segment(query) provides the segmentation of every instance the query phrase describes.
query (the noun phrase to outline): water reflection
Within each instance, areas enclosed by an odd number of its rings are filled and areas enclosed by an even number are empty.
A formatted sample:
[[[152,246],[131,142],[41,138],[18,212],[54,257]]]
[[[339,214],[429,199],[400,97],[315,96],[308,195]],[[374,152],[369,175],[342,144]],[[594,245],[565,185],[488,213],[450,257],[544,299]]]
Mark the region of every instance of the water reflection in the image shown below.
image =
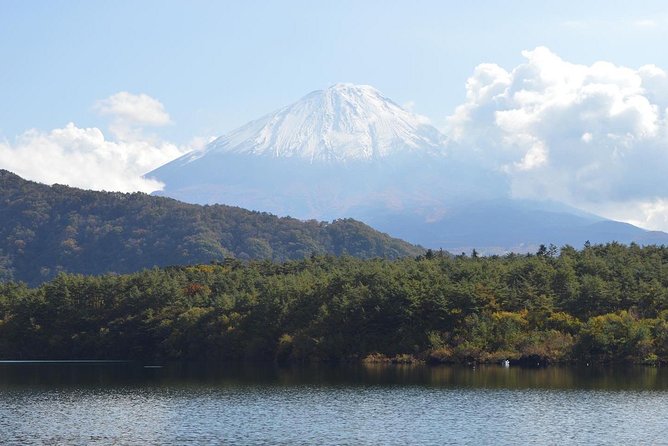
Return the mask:
[[[268,385],[291,386],[308,385],[331,386],[421,386],[452,388],[526,389],[668,390],[668,369],[652,367],[551,367],[538,369],[514,367],[506,368],[492,365],[479,367],[388,365],[379,364],[347,365],[276,366],[264,364],[236,364],[180,363],[148,368],[142,363],[107,363],[97,362],[75,363],[0,363],[0,389],[15,386],[41,387],[68,386],[139,386],[149,384],[159,386],[219,386]]]
[[[276,367],[264,365],[169,364],[162,368],[145,368],[143,364],[72,364],[0,364],[0,445],[162,444],[268,444],[272,445],[327,444],[347,445],[464,444],[604,444],[665,444],[667,438],[665,416],[668,411],[668,376],[666,368],[559,368],[531,369],[490,367],[340,366]]]

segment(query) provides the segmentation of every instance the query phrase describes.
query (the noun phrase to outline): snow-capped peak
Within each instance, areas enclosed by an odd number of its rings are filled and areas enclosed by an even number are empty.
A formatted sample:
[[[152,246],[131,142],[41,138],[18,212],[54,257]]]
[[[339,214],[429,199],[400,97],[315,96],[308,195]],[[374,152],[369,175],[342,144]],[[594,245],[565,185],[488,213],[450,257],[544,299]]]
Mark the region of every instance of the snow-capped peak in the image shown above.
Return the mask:
[[[292,157],[315,161],[333,161],[366,160],[384,157],[397,152],[434,150],[441,146],[442,135],[423,118],[400,107],[371,86],[339,83],[324,90],[314,91],[296,102],[239,128],[215,140],[206,147],[203,153],[193,154],[192,159],[198,158],[209,152],[220,152],[278,157]]]

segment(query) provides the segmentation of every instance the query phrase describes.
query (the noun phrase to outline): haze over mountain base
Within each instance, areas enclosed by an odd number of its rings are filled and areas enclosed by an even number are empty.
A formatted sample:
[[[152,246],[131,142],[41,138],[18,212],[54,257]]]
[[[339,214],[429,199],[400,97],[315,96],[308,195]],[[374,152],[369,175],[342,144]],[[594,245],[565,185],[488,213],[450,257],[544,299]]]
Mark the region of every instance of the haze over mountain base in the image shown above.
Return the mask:
[[[304,219],[328,220],[347,217],[359,219],[393,236],[434,249],[441,248],[455,253],[475,249],[480,253],[533,252],[542,244],[582,246],[585,242],[600,243],[615,241],[625,243],[668,244],[668,233],[647,231],[628,224],[611,221],[556,202],[511,199],[510,186],[503,172],[486,167],[463,155],[465,149],[448,147],[446,137],[420,117],[403,109],[371,87],[337,84],[325,90],[313,92],[291,105],[247,124],[212,142],[202,150],[191,152],[145,175],[166,184],[158,194],[200,204],[220,203]]]

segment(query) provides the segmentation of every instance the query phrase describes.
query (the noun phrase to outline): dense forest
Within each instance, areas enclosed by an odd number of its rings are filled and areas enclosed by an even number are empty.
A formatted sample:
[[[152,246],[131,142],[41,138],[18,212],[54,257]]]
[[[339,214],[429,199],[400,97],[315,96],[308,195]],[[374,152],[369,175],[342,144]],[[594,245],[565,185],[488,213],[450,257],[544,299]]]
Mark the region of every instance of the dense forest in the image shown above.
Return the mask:
[[[582,249],[543,247],[535,254],[497,257],[449,256],[430,251],[418,257],[393,260],[375,259],[363,260],[347,256],[318,255],[288,262],[227,260],[209,265],[157,268],[126,275],[87,276],[64,274],[34,289],[18,283],[4,283],[0,289],[0,359],[76,358],[166,360],[366,361],[489,362],[504,359],[541,364],[566,361],[589,362],[629,361],[654,364],[668,361],[668,247],[612,244],[586,246]]]
[[[233,257],[240,259],[267,259],[278,261],[303,258],[312,254],[346,254],[362,258],[414,256],[423,253],[422,249],[381,233],[358,221],[346,219],[331,222],[303,221],[221,205],[201,206],[183,203],[172,199],[137,193],[130,194],[88,191],[57,185],[51,187],[22,179],[8,171],[0,171],[0,280],[20,280],[35,285],[55,277],[60,272],[99,274],[108,272],[127,273],[150,267],[202,263]]]

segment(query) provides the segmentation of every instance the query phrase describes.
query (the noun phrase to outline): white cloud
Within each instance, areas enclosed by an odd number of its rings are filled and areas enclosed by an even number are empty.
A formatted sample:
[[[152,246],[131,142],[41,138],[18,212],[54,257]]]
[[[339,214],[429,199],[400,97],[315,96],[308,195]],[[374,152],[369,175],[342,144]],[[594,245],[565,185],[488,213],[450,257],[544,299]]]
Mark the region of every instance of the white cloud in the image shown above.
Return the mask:
[[[401,105],[401,107],[411,113],[420,123],[428,125],[432,125],[430,118],[426,116],[415,113],[416,104],[414,100],[409,100]]]
[[[142,125],[149,125],[160,126],[170,124],[171,120],[162,103],[155,99],[145,94],[136,95],[126,92],[120,92],[96,103],[95,108],[102,114],[109,115]]]
[[[580,31],[599,32],[604,30],[613,31],[617,31],[621,30],[626,31],[633,29],[636,31],[649,31],[661,27],[666,21],[666,17],[663,13],[653,18],[637,18],[611,19],[607,20],[598,18],[596,19],[580,19],[563,21],[559,23],[560,26],[574,31]]]
[[[561,26],[566,28],[577,29],[583,29],[587,28],[590,24],[589,22],[582,20],[567,20],[560,23]]]
[[[644,228],[661,230],[665,231],[668,226],[668,200],[659,198],[654,199],[614,203],[604,203],[592,208],[592,212],[607,216],[609,218],[627,222]]]
[[[633,26],[640,28],[655,28],[659,25],[658,24],[655,20],[649,19],[638,19],[640,20],[635,20],[632,22]]]
[[[644,222],[644,226],[668,229],[668,181],[664,180],[668,167],[668,122],[666,116],[668,105],[668,74],[654,65],[634,69],[600,61],[589,66],[569,63],[542,46],[522,53],[527,61],[509,71],[495,64],[480,64],[466,84],[467,98],[448,119],[447,129],[452,153],[476,159],[478,165],[507,173],[511,181],[511,195],[528,198],[549,198],[591,210],[595,209],[626,221]]]
[[[139,94],[137,95],[126,92],[119,92],[103,100],[98,101],[93,108],[100,114],[111,117],[110,130],[115,137],[124,140],[142,139],[141,129],[146,126],[152,126],[157,127],[171,124],[171,119],[161,102],[145,94]]]
[[[161,126],[172,123],[161,102],[144,94],[134,95],[123,91],[96,103],[94,107],[98,113],[112,117],[110,128],[112,139],[105,137],[103,131],[97,128],[79,128],[73,123],[47,132],[31,130],[17,137],[14,142],[0,142],[0,167],[12,171],[25,178],[49,184],[58,183],[88,189],[129,192],[136,191],[150,192],[161,189],[164,185],[155,180],[143,178],[144,174],[192,150],[200,148],[208,141],[204,138],[194,138],[186,147],[143,135],[144,126]]]
[[[13,145],[8,142],[0,143],[0,167],[12,171],[25,178],[50,184],[56,183],[89,189],[129,192],[134,191],[151,192],[162,188],[162,184],[154,180],[141,178],[143,174],[187,152],[191,148],[178,146],[166,142],[155,144],[147,141],[117,142],[106,139],[102,131],[97,128],[79,128],[71,122],[63,128],[53,130],[49,132],[29,131],[18,137]]]

